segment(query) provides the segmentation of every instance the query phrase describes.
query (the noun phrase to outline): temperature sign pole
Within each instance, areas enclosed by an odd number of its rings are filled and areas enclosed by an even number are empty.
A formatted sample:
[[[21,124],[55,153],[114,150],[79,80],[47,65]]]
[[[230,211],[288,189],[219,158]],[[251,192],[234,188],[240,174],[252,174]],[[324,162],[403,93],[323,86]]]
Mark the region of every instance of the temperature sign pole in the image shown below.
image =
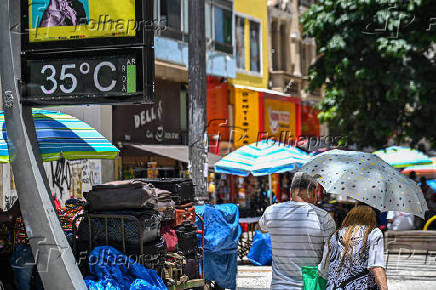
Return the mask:
[[[47,177],[43,167],[32,116],[32,106],[138,103],[152,102],[154,98],[154,70],[153,19],[153,0],[106,0],[68,1],[46,0],[37,1],[27,0],[0,0],[0,71],[1,87],[9,153],[22,214],[37,269],[42,279],[45,289],[51,290],[66,289],[87,289],[54,208]],[[99,18],[102,14],[107,15],[107,23],[100,23]],[[103,27],[96,29],[96,22]]]
[[[1,0],[0,5],[0,63],[1,91],[3,102],[5,120],[8,136],[7,141],[22,215],[26,225],[26,230],[32,250],[36,262],[26,261],[25,267],[36,265],[43,282],[45,289],[87,289],[82,276],[77,266],[72,252],[53,207],[47,179],[42,165],[41,156],[35,153],[39,151],[36,139],[36,135],[33,123],[31,107],[21,106],[20,101],[21,97],[19,84],[20,74],[20,41],[19,36],[10,32],[10,28],[17,24],[19,17],[19,0]]]

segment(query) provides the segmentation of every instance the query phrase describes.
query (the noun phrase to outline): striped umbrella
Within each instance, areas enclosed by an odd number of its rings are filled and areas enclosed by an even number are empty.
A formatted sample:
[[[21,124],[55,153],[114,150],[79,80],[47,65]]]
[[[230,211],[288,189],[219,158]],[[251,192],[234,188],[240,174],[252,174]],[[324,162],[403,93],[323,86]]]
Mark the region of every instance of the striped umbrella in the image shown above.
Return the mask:
[[[373,153],[395,168],[405,168],[410,166],[417,165],[431,164],[432,160],[422,152],[406,147],[395,146],[391,146],[383,150],[379,150],[374,152]]]
[[[402,171],[403,174],[409,174],[413,171],[415,171],[416,174],[424,174],[422,175],[429,174],[435,174],[436,172],[436,164],[431,164],[427,165],[419,165],[408,167],[403,170]]]
[[[295,147],[276,142],[269,140],[264,140],[259,142],[244,146],[232,152],[215,164],[215,171],[218,173],[224,173],[242,176],[247,176],[251,174],[258,176],[291,171],[299,167],[311,158],[307,153]]]
[[[32,113],[35,125],[38,144],[44,162],[59,160],[62,156],[68,160],[89,159],[115,159],[120,151],[114,146],[104,137],[86,123],[72,116],[59,112],[37,109],[33,109]],[[10,162],[7,141],[7,131],[3,112],[0,110],[0,126],[2,133],[0,140],[0,163],[6,163]]]

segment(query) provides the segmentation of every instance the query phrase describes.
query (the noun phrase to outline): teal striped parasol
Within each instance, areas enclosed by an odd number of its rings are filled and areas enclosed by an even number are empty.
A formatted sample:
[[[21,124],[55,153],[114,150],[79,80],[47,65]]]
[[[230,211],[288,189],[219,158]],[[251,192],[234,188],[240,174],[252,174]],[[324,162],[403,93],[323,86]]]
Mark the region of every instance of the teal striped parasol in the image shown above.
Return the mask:
[[[385,149],[373,152],[373,154],[377,155],[383,160],[395,168],[404,168],[409,167],[415,165],[419,165],[432,164],[432,160],[422,152],[410,148],[408,147],[392,146]]]
[[[35,125],[38,144],[44,162],[55,161],[62,157],[68,160],[91,159],[113,159],[118,156],[119,150],[97,131],[86,123],[72,116],[60,112],[37,109],[33,109],[32,113]],[[0,163],[6,163],[10,162],[7,140],[7,133],[4,115],[3,111],[0,111],[0,121],[2,133],[0,140]]]
[[[232,152],[215,164],[215,173],[224,173],[242,176],[247,176],[252,173],[255,176],[267,175],[275,173],[282,173],[291,171],[300,167],[312,158],[305,152],[295,147],[274,141],[268,140],[264,140],[253,144],[244,146]]]

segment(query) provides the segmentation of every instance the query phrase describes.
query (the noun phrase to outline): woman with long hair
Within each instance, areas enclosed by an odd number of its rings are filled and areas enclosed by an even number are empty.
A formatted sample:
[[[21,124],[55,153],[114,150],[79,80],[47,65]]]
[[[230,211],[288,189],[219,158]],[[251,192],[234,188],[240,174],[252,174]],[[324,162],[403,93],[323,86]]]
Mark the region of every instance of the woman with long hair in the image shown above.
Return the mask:
[[[375,212],[368,206],[357,206],[348,213],[341,226],[329,239],[324,248],[324,256],[319,268],[321,276],[327,280],[327,289],[355,290],[366,289],[379,289],[383,290],[387,289],[387,282],[384,259],[384,244],[382,232],[377,228]]]

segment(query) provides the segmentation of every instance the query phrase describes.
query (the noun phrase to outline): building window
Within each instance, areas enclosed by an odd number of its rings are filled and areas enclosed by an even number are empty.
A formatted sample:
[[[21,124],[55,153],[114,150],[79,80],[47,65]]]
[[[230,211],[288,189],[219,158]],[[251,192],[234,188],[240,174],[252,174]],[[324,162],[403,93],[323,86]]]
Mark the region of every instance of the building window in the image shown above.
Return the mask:
[[[251,72],[258,74],[262,74],[262,61],[261,38],[261,29],[262,25],[260,21],[255,20],[236,15],[235,18],[235,29],[236,47],[235,51],[236,55],[237,67],[240,70]]]
[[[214,8],[214,12],[215,44],[215,49],[221,51],[231,54],[233,49],[232,42],[232,11],[216,6]]]
[[[181,0],[160,0],[160,19],[163,25],[167,26],[167,27],[172,29],[181,30]]]
[[[189,4],[189,0],[183,0],[183,29],[182,29],[185,34],[189,33],[189,14],[188,10]]]
[[[243,70],[245,70],[245,28],[245,22],[244,18],[237,16],[235,18],[235,22],[236,34],[235,32],[236,40],[236,54],[237,68]]]
[[[156,6],[158,9],[159,21],[160,25],[167,27],[165,30],[159,32],[160,35],[176,39],[181,40],[183,39],[182,28],[182,0],[157,0]]]
[[[206,37],[210,46],[208,44],[208,49],[213,48],[216,50],[229,54],[233,54],[233,5],[231,1],[221,0],[205,0],[205,29]],[[159,35],[175,39],[186,42],[188,41],[189,25],[189,0],[155,0],[155,13],[160,24],[167,28],[162,31],[158,31]]]
[[[210,3],[209,2],[205,2],[205,22],[206,38],[211,41],[213,40],[212,33],[213,33],[212,26],[212,7]]]
[[[259,23],[254,21],[250,21],[250,71],[255,72],[259,72],[260,74],[260,66],[261,68],[260,59],[260,25]]]

